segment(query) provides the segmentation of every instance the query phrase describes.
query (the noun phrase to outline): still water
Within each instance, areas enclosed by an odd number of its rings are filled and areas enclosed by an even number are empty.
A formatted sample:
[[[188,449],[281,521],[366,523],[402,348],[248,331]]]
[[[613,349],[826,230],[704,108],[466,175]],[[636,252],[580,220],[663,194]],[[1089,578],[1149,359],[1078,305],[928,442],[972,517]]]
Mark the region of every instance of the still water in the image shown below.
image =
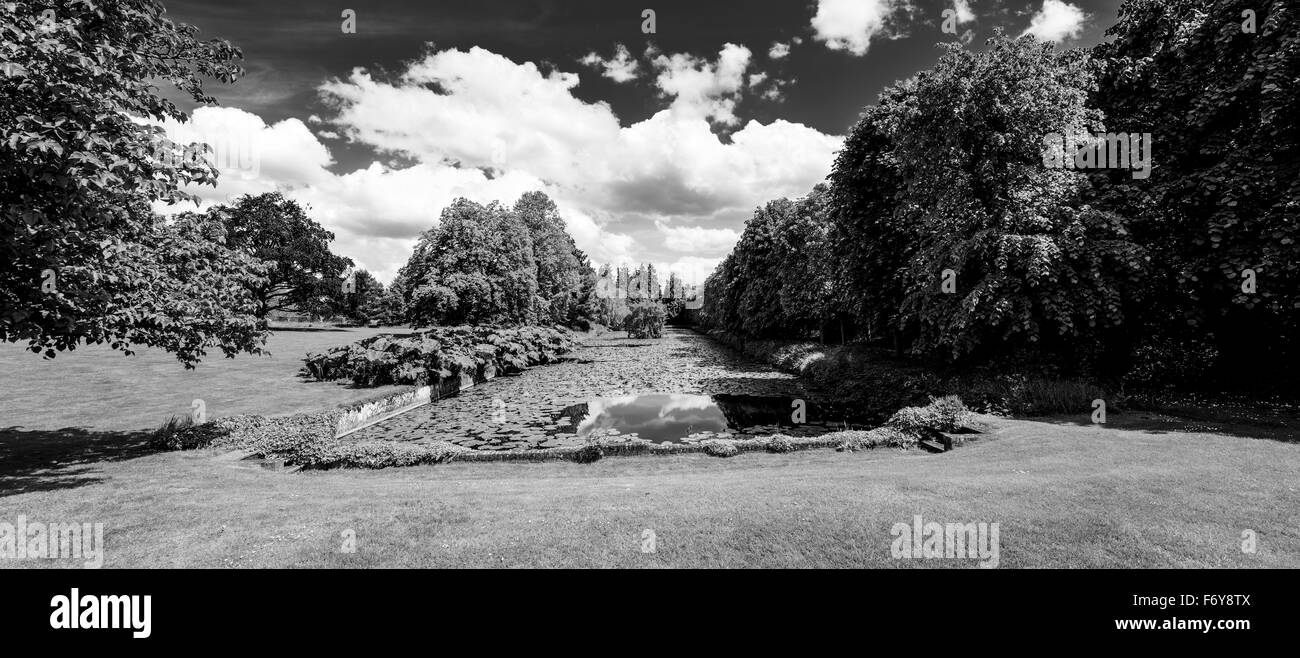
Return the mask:
[[[561,411],[556,420],[568,419],[561,431],[583,437],[599,434],[631,435],[654,442],[682,442],[693,437],[720,435],[768,434],[778,432],[801,434],[819,434],[846,426],[840,422],[831,423],[825,418],[819,418],[819,411],[803,401],[792,398],[736,395],[644,394],[631,396],[599,398],[568,407]]]

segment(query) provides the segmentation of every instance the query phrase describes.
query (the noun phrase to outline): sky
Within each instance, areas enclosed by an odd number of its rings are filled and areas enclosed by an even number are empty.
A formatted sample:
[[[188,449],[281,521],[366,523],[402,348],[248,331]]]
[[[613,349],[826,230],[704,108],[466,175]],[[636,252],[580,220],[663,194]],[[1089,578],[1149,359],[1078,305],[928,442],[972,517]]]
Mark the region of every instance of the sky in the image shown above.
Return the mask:
[[[209,205],[276,189],[304,204],[310,216],[335,234],[334,250],[388,282],[406,260],[421,233],[435,226],[443,209],[458,197],[511,205],[522,193],[539,188],[556,201],[577,244],[596,263],[650,263],[699,283],[730,250],[755,208],[777,197],[800,197],[826,178],[845,134],[884,88],[935,64],[940,43],[959,41],[976,50],[998,29],[1074,48],[1096,45],[1115,21],[1119,0],[798,0],[768,1],[479,0],[463,2],[377,0],[163,0],[171,19],[198,27],[202,38],[225,38],[242,49],[246,75],[233,85],[207,84],[219,107],[179,103],[192,114],[187,124],[163,124],[174,139],[210,143],[222,174],[218,186],[191,189]],[[158,207],[165,213],[194,209],[190,206]]]

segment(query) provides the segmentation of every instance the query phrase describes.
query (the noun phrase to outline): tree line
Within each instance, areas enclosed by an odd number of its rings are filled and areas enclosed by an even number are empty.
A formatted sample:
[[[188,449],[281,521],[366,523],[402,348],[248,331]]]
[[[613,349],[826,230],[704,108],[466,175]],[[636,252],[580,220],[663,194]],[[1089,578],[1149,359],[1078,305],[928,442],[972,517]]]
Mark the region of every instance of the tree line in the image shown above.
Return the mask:
[[[107,2],[64,4],[55,13],[24,3],[0,3],[5,32],[0,97],[0,252],[0,342],[26,342],[29,350],[50,357],[85,344],[106,344],[126,354],[141,346],[165,349],[190,368],[210,352],[260,354],[268,334],[267,318],[280,310],[388,322],[445,323],[474,322],[583,324],[596,315],[594,271],[563,230],[553,203],[540,193],[525,195],[509,212],[495,203],[482,208],[461,200],[444,212],[445,224],[425,234],[402,275],[387,287],[329,247],[334,235],[309,218],[302,207],[278,193],[251,195],[206,210],[166,218],[151,210],[157,204],[199,203],[185,187],[216,183],[218,172],[206,145],[172,142],[156,122],[185,122],[187,115],[157,84],[169,83],[181,97],[200,106],[216,104],[205,82],[234,83],[244,74],[241,50],[224,39],[200,39],[196,28],[170,20],[158,0],[114,0]]]
[[[736,246],[706,281],[702,317],[709,326],[751,336],[867,341],[926,359],[965,365],[1027,362],[1063,371],[1149,383],[1177,383],[1215,374],[1242,383],[1274,373],[1294,382],[1300,314],[1300,229],[1297,225],[1300,117],[1300,16],[1280,2],[1126,0],[1106,42],[1092,49],[1061,51],[1030,38],[994,37],[982,53],[949,44],[935,67],[887,88],[852,128],[825,184],[800,199],[771,201],[755,211]],[[1052,135],[1077,135],[1064,159],[1072,166],[1055,166],[1046,145]],[[1098,143],[1112,134],[1148,135],[1145,154],[1128,152],[1143,140],[1111,141],[1121,158]],[[1145,177],[1135,171],[1139,154],[1154,163]]]

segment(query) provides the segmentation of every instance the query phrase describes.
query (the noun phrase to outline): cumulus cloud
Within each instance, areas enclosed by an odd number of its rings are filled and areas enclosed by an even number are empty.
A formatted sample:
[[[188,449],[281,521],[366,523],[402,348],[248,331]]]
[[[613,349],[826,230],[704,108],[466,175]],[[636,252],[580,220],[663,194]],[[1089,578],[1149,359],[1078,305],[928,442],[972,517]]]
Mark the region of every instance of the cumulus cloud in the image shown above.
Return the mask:
[[[637,60],[631,56],[630,51],[620,42],[616,47],[615,55],[607,60],[595,52],[591,52],[579,60],[583,64],[601,69],[604,76],[620,83],[631,81],[638,77],[639,64]]]
[[[824,178],[843,139],[797,123],[738,121],[727,139],[713,132],[720,111],[710,105],[722,95],[739,95],[748,81],[749,51],[729,45],[713,61],[666,55],[660,72],[667,106],[643,121],[624,126],[606,102],[588,103],[572,95],[579,76],[558,70],[544,72],[530,62],[518,63],[480,48],[431,52],[411,63],[398,78],[382,82],[361,69],[318,87],[331,112],[321,112],[320,123],[350,142],[375,150],[377,162],[351,172],[335,172],[328,147],[296,118],[267,126],[258,116],[232,108],[197,109],[190,124],[168,126],[168,131],[244,129],[260,147],[256,171],[224,168],[220,187],[195,189],[209,202],[225,202],[238,194],[278,190],[310,207],[307,213],[336,234],[335,250],[387,281],[403,265],[420,233],[435,225],[443,208],[460,195],[479,202],[513,203],[525,190],[541,189],[555,200],[576,243],[596,262],[649,262],[703,279],[724,254],[753,208],[777,196],[801,196]]]
[[[831,50],[845,50],[857,56],[865,55],[873,38],[886,33],[892,14],[900,8],[907,9],[906,0],[818,0],[817,9],[811,24],[815,32],[815,39],[824,42]]]
[[[752,52],[744,46],[726,43],[714,61],[703,60],[687,53],[660,54],[652,60],[658,74],[654,83],[664,96],[673,98],[672,107],[679,112],[712,120],[724,125],[734,125],[739,121],[734,112],[741,91],[745,85],[745,74],[751,63]]]
[[[955,13],[955,17],[958,24],[964,24],[974,21],[976,17],[970,6],[969,0],[953,0],[953,6]]]
[[[331,175],[327,168],[334,162],[328,150],[302,121],[292,117],[270,126],[256,114],[234,108],[198,107],[187,123],[148,121],[143,122],[163,127],[172,141],[183,144],[198,143],[207,144],[212,152],[207,156],[223,173],[216,188],[203,188],[203,198],[231,198],[242,194],[301,187],[328,179]]]
[[[1078,38],[1081,34],[1088,15],[1078,6],[1059,0],[1044,0],[1043,5],[1031,18],[1030,26],[1023,31],[1022,35],[1032,35],[1044,41],[1060,42],[1068,38]]]
[[[790,42],[774,42],[769,49],[768,54],[769,58],[775,60],[782,59],[788,56],[793,46],[798,45],[802,43],[802,39],[796,36],[791,38]]]
[[[664,236],[664,243],[667,248],[676,252],[705,254],[721,256],[725,254],[737,240],[740,234],[737,230],[722,228],[708,228],[699,226],[687,227],[673,227],[660,223],[656,223],[657,228]]]

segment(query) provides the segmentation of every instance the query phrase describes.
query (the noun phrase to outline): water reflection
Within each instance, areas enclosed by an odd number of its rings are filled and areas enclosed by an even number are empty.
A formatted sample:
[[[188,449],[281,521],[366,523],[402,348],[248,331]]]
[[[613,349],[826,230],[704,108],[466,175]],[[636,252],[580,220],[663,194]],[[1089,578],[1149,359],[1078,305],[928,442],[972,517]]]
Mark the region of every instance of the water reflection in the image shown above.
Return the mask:
[[[610,434],[635,437],[655,442],[680,442],[717,435],[784,432],[799,434],[818,434],[837,429],[818,417],[818,411],[803,402],[804,422],[795,424],[793,416],[795,409],[793,398],[736,395],[644,394],[595,399],[563,409],[555,419],[560,425],[560,433],[574,433],[579,437]]]

